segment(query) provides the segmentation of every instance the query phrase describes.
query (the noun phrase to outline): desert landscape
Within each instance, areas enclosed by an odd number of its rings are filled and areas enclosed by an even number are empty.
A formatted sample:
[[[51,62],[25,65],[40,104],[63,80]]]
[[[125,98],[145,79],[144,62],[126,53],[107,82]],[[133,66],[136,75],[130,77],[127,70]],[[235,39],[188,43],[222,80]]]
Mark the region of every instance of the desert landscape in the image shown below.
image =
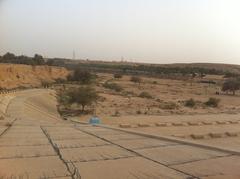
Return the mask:
[[[240,95],[239,91],[223,91],[224,83],[233,78],[222,74],[218,75],[209,74],[184,76],[174,79],[172,75],[158,77],[140,74],[106,73],[78,68],[74,70],[60,67],[0,64],[4,70],[0,74],[10,74],[9,79],[5,77],[0,81],[2,88],[0,98],[0,133],[0,177],[5,178],[73,178],[77,179],[120,178],[202,178],[207,179],[230,178],[239,178],[240,128]],[[97,117],[100,123],[90,123],[92,117]]]
[[[22,1],[14,0],[0,1],[0,179],[240,179],[240,32],[240,0],[203,0],[199,1],[183,0],[124,0],[118,1],[80,0]]]

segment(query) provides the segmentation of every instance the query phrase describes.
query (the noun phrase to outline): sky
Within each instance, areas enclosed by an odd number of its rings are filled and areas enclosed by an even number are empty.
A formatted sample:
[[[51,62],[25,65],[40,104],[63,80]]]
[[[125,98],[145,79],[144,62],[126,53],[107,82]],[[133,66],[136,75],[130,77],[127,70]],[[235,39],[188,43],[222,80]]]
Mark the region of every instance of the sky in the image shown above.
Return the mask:
[[[122,59],[133,62],[160,63],[160,64],[173,63],[194,63],[199,62],[240,64],[240,0],[0,0],[0,55],[10,52],[20,55],[25,55],[32,56],[36,53],[41,54],[45,57],[54,57],[73,58],[73,52],[74,50],[76,59],[81,59],[118,61]]]

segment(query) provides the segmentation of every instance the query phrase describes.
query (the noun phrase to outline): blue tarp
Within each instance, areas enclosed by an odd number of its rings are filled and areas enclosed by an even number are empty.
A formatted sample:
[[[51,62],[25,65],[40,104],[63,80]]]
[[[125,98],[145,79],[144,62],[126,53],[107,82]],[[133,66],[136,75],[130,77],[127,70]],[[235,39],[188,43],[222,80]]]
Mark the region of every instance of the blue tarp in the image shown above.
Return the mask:
[[[101,121],[98,117],[92,117],[91,119],[90,117],[89,123],[92,124],[100,124],[100,120]]]

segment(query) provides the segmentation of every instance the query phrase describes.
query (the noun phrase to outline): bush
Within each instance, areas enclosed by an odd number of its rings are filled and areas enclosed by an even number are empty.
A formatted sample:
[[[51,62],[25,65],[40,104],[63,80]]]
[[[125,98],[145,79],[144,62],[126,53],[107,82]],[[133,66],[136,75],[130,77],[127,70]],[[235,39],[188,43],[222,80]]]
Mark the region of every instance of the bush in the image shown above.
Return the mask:
[[[115,75],[114,73],[114,78],[118,79],[122,78],[122,74],[118,73],[116,73]]]
[[[190,99],[185,101],[185,106],[188,107],[194,107],[196,105],[196,101],[192,98]]]
[[[142,81],[142,79],[141,78],[136,76],[132,76],[130,80],[131,81],[135,83],[139,83],[139,85]]]
[[[104,86],[105,88],[113,90],[117,92],[121,92],[123,89],[121,86],[115,83],[112,83],[106,82],[103,84],[103,88]]]
[[[218,107],[220,102],[220,99],[214,98],[209,98],[209,99],[206,103],[205,101],[205,105],[209,106],[210,107]]]
[[[178,107],[178,105],[176,103],[172,102],[169,102],[162,104],[159,106],[161,109],[170,110],[177,109]]]
[[[153,97],[147,92],[141,92],[139,95],[139,97],[143,98],[152,99]]]

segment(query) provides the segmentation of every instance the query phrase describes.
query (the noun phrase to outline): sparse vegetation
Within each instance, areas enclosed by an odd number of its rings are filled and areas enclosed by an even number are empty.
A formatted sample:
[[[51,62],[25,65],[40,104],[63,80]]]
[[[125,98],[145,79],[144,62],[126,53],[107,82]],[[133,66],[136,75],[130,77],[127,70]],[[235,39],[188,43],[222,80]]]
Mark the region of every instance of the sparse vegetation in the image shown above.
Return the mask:
[[[118,79],[122,78],[122,74],[118,73],[116,73],[115,75],[114,73],[114,78]]]
[[[103,84],[103,87],[109,89],[113,90],[117,92],[121,92],[123,89],[121,86],[116,83],[106,82]]]
[[[139,95],[139,97],[143,98],[152,99],[153,98],[149,93],[144,91],[145,92],[141,92]]]
[[[196,101],[192,98],[190,99],[185,101],[185,106],[187,107],[191,107],[192,108],[196,106]]]
[[[205,106],[206,105],[210,107],[218,107],[220,102],[220,99],[214,98],[210,97],[212,98],[209,98],[207,102],[205,102]]]
[[[166,102],[162,104],[161,103],[159,107],[162,109],[169,110],[173,110],[178,108],[178,105],[174,102]]]

